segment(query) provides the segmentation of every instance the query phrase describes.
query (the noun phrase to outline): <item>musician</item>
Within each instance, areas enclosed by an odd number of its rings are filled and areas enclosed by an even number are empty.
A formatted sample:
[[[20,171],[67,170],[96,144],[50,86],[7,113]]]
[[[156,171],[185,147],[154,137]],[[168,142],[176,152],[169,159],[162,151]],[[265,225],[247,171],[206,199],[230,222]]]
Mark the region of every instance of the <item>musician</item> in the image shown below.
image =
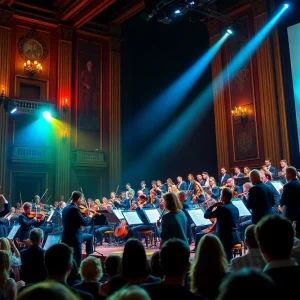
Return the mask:
[[[125,185],[126,191],[127,189],[126,193],[126,197],[128,200],[128,193],[131,192],[133,197],[135,196],[135,191],[131,188],[131,184],[129,183],[128,183]]]
[[[0,237],[6,237],[8,233],[8,229],[9,223],[7,219],[3,217],[10,213],[10,206],[8,202],[4,196],[4,195],[1,194],[0,197],[0,201],[3,202],[4,202],[4,210],[0,212]]]
[[[232,247],[236,244],[240,243],[241,240],[238,232],[239,212],[236,206],[233,205],[231,201],[232,197],[232,192],[229,188],[224,188],[221,195],[221,202],[216,202],[215,204],[208,208],[204,215],[205,218],[208,219],[217,218],[216,229],[216,234],[221,241],[224,247],[225,253],[226,251],[228,261],[230,261],[232,257]]]
[[[152,191],[156,192],[156,194],[160,197],[162,194],[161,189],[157,186],[157,182],[155,180],[151,182],[152,188],[150,191]]]
[[[111,230],[111,226],[107,223],[107,218],[105,224],[106,225],[104,225],[97,226],[97,229],[95,231],[95,237],[99,243],[101,246],[103,242],[103,235],[105,231]],[[112,210],[113,208],[111,204],[107,204],[107,209],[106,207],[107,213],[112,213]]]
[[[274,207],[273,205],[273,210],[275,214],[279,213],[279,208],[278,210],[280,203],[281,195],[277,190],[273,184],[271,182],[272,178],[270,174],[271,173],[266,173],[261,176],[262,180],[265,184],[269,186],[272,192],[275,202]]]
[[[128,192],[126,199],[128,202],[128,208],[131,207],[133,202],[136,201],[136,198],[134,198],[134,194],[132,192]],[[122,206],[121,208],[123,208]]]
[[[62,217],[62,212],[66,205],[67,204],[63,201],[60,201],[58,204],[57,208],[55,210],[54,214],[55,216],[59,216]]]
[[[158,188],[161,192],[163,194],[167,192],[167,189],[165,184],[162,184],[161,180],[157,180],[156,183]]]
[[[82,244],[83,240],[86,240],[86,254],[88,255],[93,252],[93,236],[90,234],[82,234],[82,226],[87,226],[91,224],[92,219],[89,217],[84,218],[80,211],[79,206],[81,205],[82,193],[75,190],[72,194],[72,200],[71,204],[67,205],[64,209],[62,213],[63,229],[62,238],[62,242],[66,244],[74,249],[74,259],[79,267],[82,259]]]
[[[157,193],[153,190],[150,191],[150,196],[149,203],[156,208],[159,208],[160,203],[160,199],[157,195]]]
[[[203,194],[203,190],[201,185],[197,182],[194,187],[194,193],[192,197],[192,203],[195,204],[201,204],[205,199]]]
[[[168,178],[166,182],[167,182],[167,187],[172,187],[174,184],[171,178]]]
[[[196,175],[197,180],[201,185],[203,181],[203,179],[202,174],[198,174],[199,175]]]
[[[127,199],[126,197],[126,193],[124,192],[122,192],[120,196],[120,197],[119,201],[115,201],[115,207],[122,209],[129,209],[131,205],[129,201],[131,199]],[[132,200],[133,196],[132,193],[128,193],[128,195]]]
[[[227,174],[227,171],[225,167],[222,167],[221,170],[221,175],[219,179],[219,186],[225,186],[227,182],[227,181],[230,177],[231,176]]]
[[[186,191],[188,188],[187,183],[184,181],[183,180],[181,176],[178,176],[177,179],[177,183],[178,181],[177,187],[179,191]]]
[[[251,171],[249,167],[245,166],[244,169],[244,177],[249,178],[250,174],[250,170]]]
[[[265,161],[265,166],[264,164],[263,169],[266,173],[267,172],[272,176],[270,177],[274,177],[276,174],[276,168],[271,165],[271,160],[270,158],[266,158]]]
[[[209,177],[208,183],[209,183],[208,189],[212,192],[212,198],[216,199],[217,201],[220,196],[220,189],[216,184],[215,178],[213,177]]]
[[[113,206],[118,207],[120,206],[120,198],[119,200],[116,196],[116,193],[115,192],[111,192],[110,195],[110,197],[109,202],[112,203]]]
[[[232,178],[228,178],[230,179],[227,179],[226,187],[228,187],[233,193],[234,197],[235,197],[240,194],[242,193],[242,188],[240,186],[236,186],[235,183],[234,179]]]
[[[240,168],[236,166],[234,168],[234,176],[232,177],[237,178],[243,178],[244,176],[244,174],[240,172]]]
[[[38,221],[37,217],[31,218],[28,217],[32,210],[32,204],[26,201],[23,205],[23,209],[24,213],[20,214],[19,217],[19,224],[21,225],[19,231],[19,238],[21,242],[29,239],[29,234],[32,229],[36,227],[40,227],[46,224],[45,216],[43,214],[40,219]]]
[[[212,196],[212,193],[210,189],[205,189],[204,193],[205,199],[205,201],[201,203],[201,207],[203,207],[205,211],[211,206],[216,203],[216,198],[215,200]]]
[[[42,207],[42,205],[41,200],[39,195],[35,195],[34,197],[34,201],[32,205],[32,209],[35,210],[37,208],[39,211]]]
[[[129,229],[129,237],[133,237],[141,239],[138,233],[140,231],[148,230],[152,230],[155,229],[153,225],[149,223],[149,222],[144,212],[144,208],[153,208],[153,206],[151,204],[147,203],[147,196],[143,195],[141,195],[138,199],[136,204],[135,204],[133,208],[137,213],[144,224],[145,225],[137,225],[130,228]]]
[[[209,185],[209,174],[206,172],[202,172],[202,182],[200,182],[203,187],[208,187]]]
[[[278,176],[279,178],[282,182],[284,184],[287,182],[286,177],[286,170],[288,166],[287,165],[287,161],[284,159],[280,161],[280,168],[278,172]]]
[[[265,185],[261,180],[261,173],[255,169],[250,172],[250,179],[253,185],[249,190],[248,196],[246,200],[245,204],[247,208],[252,210],[252,223],[257,224],[264,216],[269,214],[273,214],[272,208],[275,204],[275,200],[271,190],[269,186]]]
[[[140,183],[141,187],[141,191],[142,191],[144,195],[148,196],[149,194],[149,190],[146,186],[146,182],[144,181],[143,181]]]

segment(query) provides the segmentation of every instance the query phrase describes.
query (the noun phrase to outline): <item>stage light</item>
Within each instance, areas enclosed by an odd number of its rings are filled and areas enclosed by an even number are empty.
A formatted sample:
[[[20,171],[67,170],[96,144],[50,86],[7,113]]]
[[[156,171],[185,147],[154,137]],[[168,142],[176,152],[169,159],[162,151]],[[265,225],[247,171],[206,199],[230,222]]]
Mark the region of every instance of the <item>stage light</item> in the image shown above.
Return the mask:
[[[46,110],[43,114],[43,116],[48,122],[51,118],[51,113],[47,111]]]
[[[180,14],[181,12],[179,9],[175,10],[174,14],[175,13],[176,14]]]
[[[193,2],[192,0],[190,3],[191,6],[195,4],[194,0]]]
[[[10,114],[12,114],[16,112],[17,111],[17,107],[15,107],[11,109]]]
[[[229,29],[228,27],[227,32],[229,35],[233,35],[233,31],[230,27]]]
[[[284,6],[285,9],[289,8],[289,4],[287,3],[285,3]]]

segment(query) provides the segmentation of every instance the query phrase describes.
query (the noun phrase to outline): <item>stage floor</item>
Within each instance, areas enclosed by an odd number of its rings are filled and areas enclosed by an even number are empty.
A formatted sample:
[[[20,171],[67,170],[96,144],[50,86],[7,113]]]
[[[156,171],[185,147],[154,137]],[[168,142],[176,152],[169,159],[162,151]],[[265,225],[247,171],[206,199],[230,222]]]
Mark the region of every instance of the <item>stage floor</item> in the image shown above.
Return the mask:
[[[117,246],[119,245],[110,245],[104,242],[102,246],[96,246],[95,252],[92,255],[99,258],[104,261],[108,255],[112,254],[116,254],[117,255],[122,256],[124,247],[124,244]],[[159,248],[154,246],[149,246],[147,249],[145,245],[143,242],[148,260],[150,260],[153,254],[157,251],[159,251]],[[190,255],[190,259],[193,260],[195,255],[196,254],[192,253]],[[194,243],[190,244],[190,249],[194,249]],[[84,251],[84,255],[85,257],[85,253]]]

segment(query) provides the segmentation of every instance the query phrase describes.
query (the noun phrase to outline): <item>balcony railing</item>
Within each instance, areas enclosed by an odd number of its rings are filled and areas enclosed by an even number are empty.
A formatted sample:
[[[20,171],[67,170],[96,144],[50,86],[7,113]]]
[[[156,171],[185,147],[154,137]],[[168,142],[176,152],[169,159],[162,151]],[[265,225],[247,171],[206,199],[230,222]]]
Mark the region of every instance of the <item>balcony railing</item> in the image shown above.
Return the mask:
[[[54,155],[53,150],[48,148],[30,147],[18,146],[14,146],[12,151],[11,160],[14,162],[22,162],[27,163],[25,162],[48,163],[53,163],[54,161]]]
[[[105,154],[104,152],[86,151],[74,151],[72,154],[72,161],[74,166],[78,166],[95,167],[106,167],[107,163],[105,159]]]

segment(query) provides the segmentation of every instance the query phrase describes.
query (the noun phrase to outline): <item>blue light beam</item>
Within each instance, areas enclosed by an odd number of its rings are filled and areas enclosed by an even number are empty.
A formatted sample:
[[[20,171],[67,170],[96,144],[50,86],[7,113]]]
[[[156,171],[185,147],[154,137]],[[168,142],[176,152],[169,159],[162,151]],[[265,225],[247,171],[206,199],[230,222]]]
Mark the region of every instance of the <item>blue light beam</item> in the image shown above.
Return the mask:
[[[212,60],[230,35],[227,33],[218,41],[198,60],[167,89],[149,104],[134,120],[129,129],[134,128],[142,128],[147,124],[152,124],[143,133],[144,140],[160,127],[172,113],[174,113],[182,102],[184,98],[193,87],[209,65]],[[155,122],[153,122],[153,111],[157,111],[157,107],[163,108],[163,113],[155,115]]]

